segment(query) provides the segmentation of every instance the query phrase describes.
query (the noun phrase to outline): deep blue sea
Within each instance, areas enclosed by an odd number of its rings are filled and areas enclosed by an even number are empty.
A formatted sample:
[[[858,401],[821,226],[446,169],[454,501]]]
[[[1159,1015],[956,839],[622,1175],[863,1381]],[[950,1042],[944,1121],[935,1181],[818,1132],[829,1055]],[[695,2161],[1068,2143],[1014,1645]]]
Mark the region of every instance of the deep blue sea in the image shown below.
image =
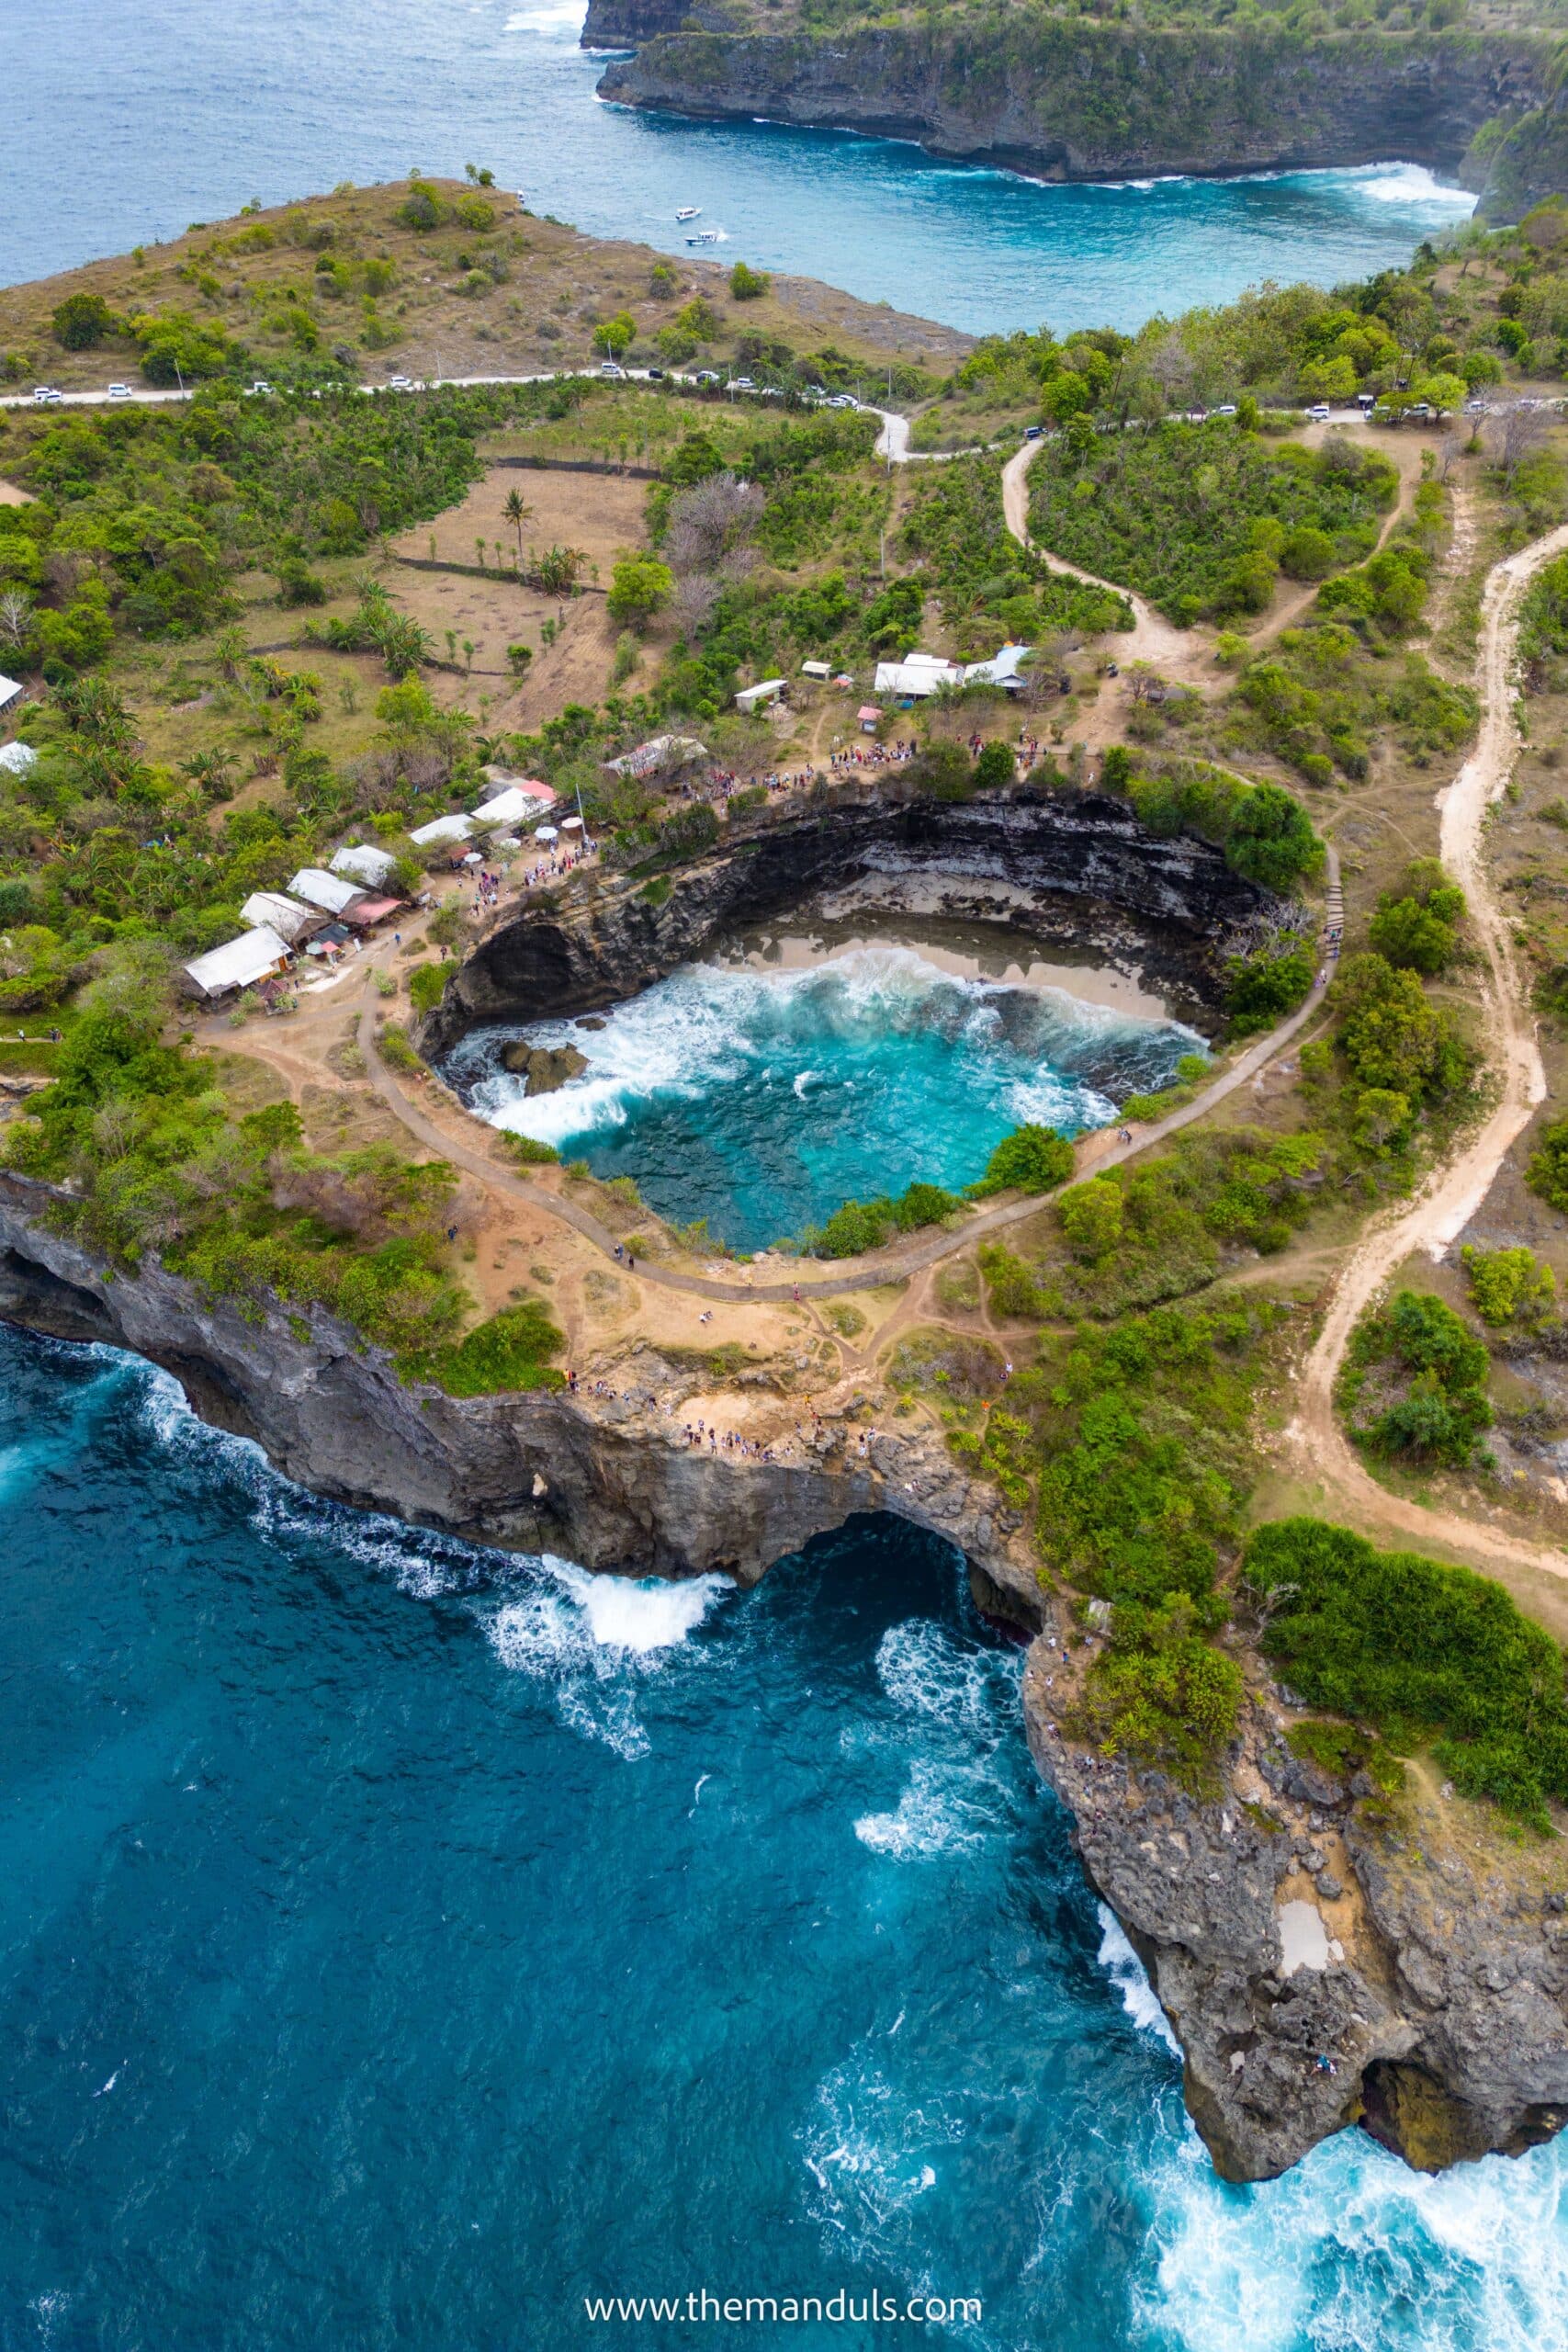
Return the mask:
[[[674,209],[691,203],[752,264],[818,276],[864,297],[973,331],[1138,323],[1155,312],[1228,300],[1262,278],[1331,283],[1404,262],[1419,240],[1466,218],[1473,199],[1396,162],[1359,171],[1065,188],[931,160],[911,145],[759,125],[701,125],[604,106],[592,95],[604,63],[576,48],[583,0],[10,0],[3,13],[4,169],[0,171],[0,283],[26,279],[232,213],[253,196],[271,204],[335,185],[486,164],[531,203],[594,233],[630,236],[683,253]]]
[[[688,966],[613,1012],[596,1030],[568,1021],[470,1033],[444,1066],[475,1109],[496,1125],[544,1140],[606,1179],[628,1174],[652,1209],[680,1224],[705,1218],[714,1235],[747,1251],[802,1234],[848,1199],[898,1193],[917,1178],[959,1190],[980,1176],[998,1140],[1032,1121],[1072,1133],[1108,1123],[1125,1096],[1169,1082],[1180,1056],[1203,1047],[1193,1029],[1083,1001],[1060,990],[954,975],[912,945],[868,942],[806,968],[785,971],[740,964]],[[578,1047],[589,1067],[557,1091],[530,1097],[497,1059],[503,1042],[521,1035],[533,1045]]]
[[[0,1476],[6,1532],[0,1638],[0,2324],[5,2352],[549,2352],[605,2340],[655,2352],[707,2342],[844,2351],[910,2340],[1011,2352],[1557,2352],[1568,2339],[1568,2248],[1561,2145],[1425,2180],[1351,2134],[1267,2188],[1221,2188],[1182,2114],[1177,2064],[1131,1951],[1088,1890],[1017,1724],[1019,1657],[974,1618],[954,1555],[889,1520],[856,1523],[741,1593],[720,1578],[654,1589],[471,1548],[314,1501],[189,1415],[172,1380],[130,1358],[0,1334]],[[592,2325],[584,2296],[715,2294],[979,2297],[980,2322],[953,2327]]]

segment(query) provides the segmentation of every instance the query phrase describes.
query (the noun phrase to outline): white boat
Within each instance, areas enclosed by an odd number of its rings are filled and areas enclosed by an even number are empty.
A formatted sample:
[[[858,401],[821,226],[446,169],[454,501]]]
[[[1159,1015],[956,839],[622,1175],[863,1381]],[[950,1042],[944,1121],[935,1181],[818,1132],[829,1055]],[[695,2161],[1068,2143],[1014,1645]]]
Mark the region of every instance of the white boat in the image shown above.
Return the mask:
[[[709,229],[702,231],[687,238],[688,246],[702,246],[714,244],[720,241],[720,232]]]
[[[684,222],[699,217],[701,209],[696,207],[684,207],[677,209],[675,216],[678,222]]]

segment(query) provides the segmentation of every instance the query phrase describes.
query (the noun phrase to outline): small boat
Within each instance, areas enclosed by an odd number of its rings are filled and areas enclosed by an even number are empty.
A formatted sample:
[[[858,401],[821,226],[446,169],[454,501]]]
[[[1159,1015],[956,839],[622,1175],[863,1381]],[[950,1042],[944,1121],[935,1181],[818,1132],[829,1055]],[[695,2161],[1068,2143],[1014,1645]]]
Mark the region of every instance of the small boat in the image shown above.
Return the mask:
[[[675,216],[678,222],[684,222],[699,217],[701,209],[696,207],[684,207],[677,209]]]
[[[709,229],[702,231],[686,239],[688,246],[694,247],[716,244],[720,239],[720,232]]]

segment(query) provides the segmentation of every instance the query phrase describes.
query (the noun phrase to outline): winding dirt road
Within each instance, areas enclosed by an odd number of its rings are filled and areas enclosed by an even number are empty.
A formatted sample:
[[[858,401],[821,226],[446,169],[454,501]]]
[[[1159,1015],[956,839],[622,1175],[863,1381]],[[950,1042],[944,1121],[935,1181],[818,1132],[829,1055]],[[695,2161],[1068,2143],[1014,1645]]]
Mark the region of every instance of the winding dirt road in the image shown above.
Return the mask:
[[[1568,1577],[1568,1556],[1556,1548],[1537,1545],[1476,1521],[1393,1496],[1371,1478],[1348,1440],[1334,1409],[1334,1387],[1355,1325],[1404,1260],[1424,1249],[1436,1258],[1449,1248],[1484,1200],[1509,1148],[1547,1094],[1536,1029],[1520,984],[1510,926],[1492,887],[1483,852],[1487,811],[1505,791],[1520,744],[1513,701],[1520,596],[1534,572],[1568,547],[1565,526],[1494,567],[1485,588],[1478,684],[1483,702],[1475,752],[1439,797],[1441,860],[1464,890],[1484,960],[1482,1000],[1488,1063],[1498,1091],[1485,1120],[1427,1181],[1415,1201],[1371,1229],[1346,1261],[1297,1391],[1297,1413],[1286,1434],[1297,1468],[1363,1523],[1438,1543],[1495,1564],[1530,1567]]]

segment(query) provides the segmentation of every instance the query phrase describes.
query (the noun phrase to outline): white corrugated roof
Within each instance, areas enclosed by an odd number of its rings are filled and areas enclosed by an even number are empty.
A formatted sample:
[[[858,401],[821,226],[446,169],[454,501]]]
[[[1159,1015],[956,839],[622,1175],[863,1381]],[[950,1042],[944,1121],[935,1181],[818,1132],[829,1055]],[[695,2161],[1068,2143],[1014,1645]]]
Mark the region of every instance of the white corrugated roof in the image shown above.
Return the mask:
[[[330,871],[335,875],[345,876],[365,886],[375,887],[384,883],[395,866],[396,859],[390,853],[369,844],[351,843],[340,849],[330,861]]]
[[[248,986],[266,978],[287,961],[287,945],[272,929],[263,925],[186,964],[184,969],[202,993],[215,995]]]
[[[4,707],[24,693],[24,685],[0,673],[0,707]]]
[[[466,815],[455,814],[435,820],[412,831],[409,838],[416,846],[426,847],[447,842],[459,842],[470,839],[475,829],[472,820]]]
[[[363,888],[340,876],[319,869],[304,868],[292,876],[287,888],[292,895],[330,914],[340,914],[364,894]]]
[[[964,675],[962,666],[932,654],[912,653],[901,661],[880,662],[876,668],[874,691],[877,693],[920,696],[933,695],[941,686],[961,684]]]
[[[556,797],[549,787],[529,781],[510,784],[472,813],[477,826],[492,826],[521,822],[531,813],[547,808]]]
[[[253,894],[244,903],[241,911],[245,922],[253,926],[268,928],[292,944],[302,931],[320,922],[321,911],[278,892],[263,891]]]
[[[1032,647],[1009,640],[991,660],[969,665],[964,672],[964,683],[986,683],[1005,684],[1018,676],[1021,663],[1031,654]]]

